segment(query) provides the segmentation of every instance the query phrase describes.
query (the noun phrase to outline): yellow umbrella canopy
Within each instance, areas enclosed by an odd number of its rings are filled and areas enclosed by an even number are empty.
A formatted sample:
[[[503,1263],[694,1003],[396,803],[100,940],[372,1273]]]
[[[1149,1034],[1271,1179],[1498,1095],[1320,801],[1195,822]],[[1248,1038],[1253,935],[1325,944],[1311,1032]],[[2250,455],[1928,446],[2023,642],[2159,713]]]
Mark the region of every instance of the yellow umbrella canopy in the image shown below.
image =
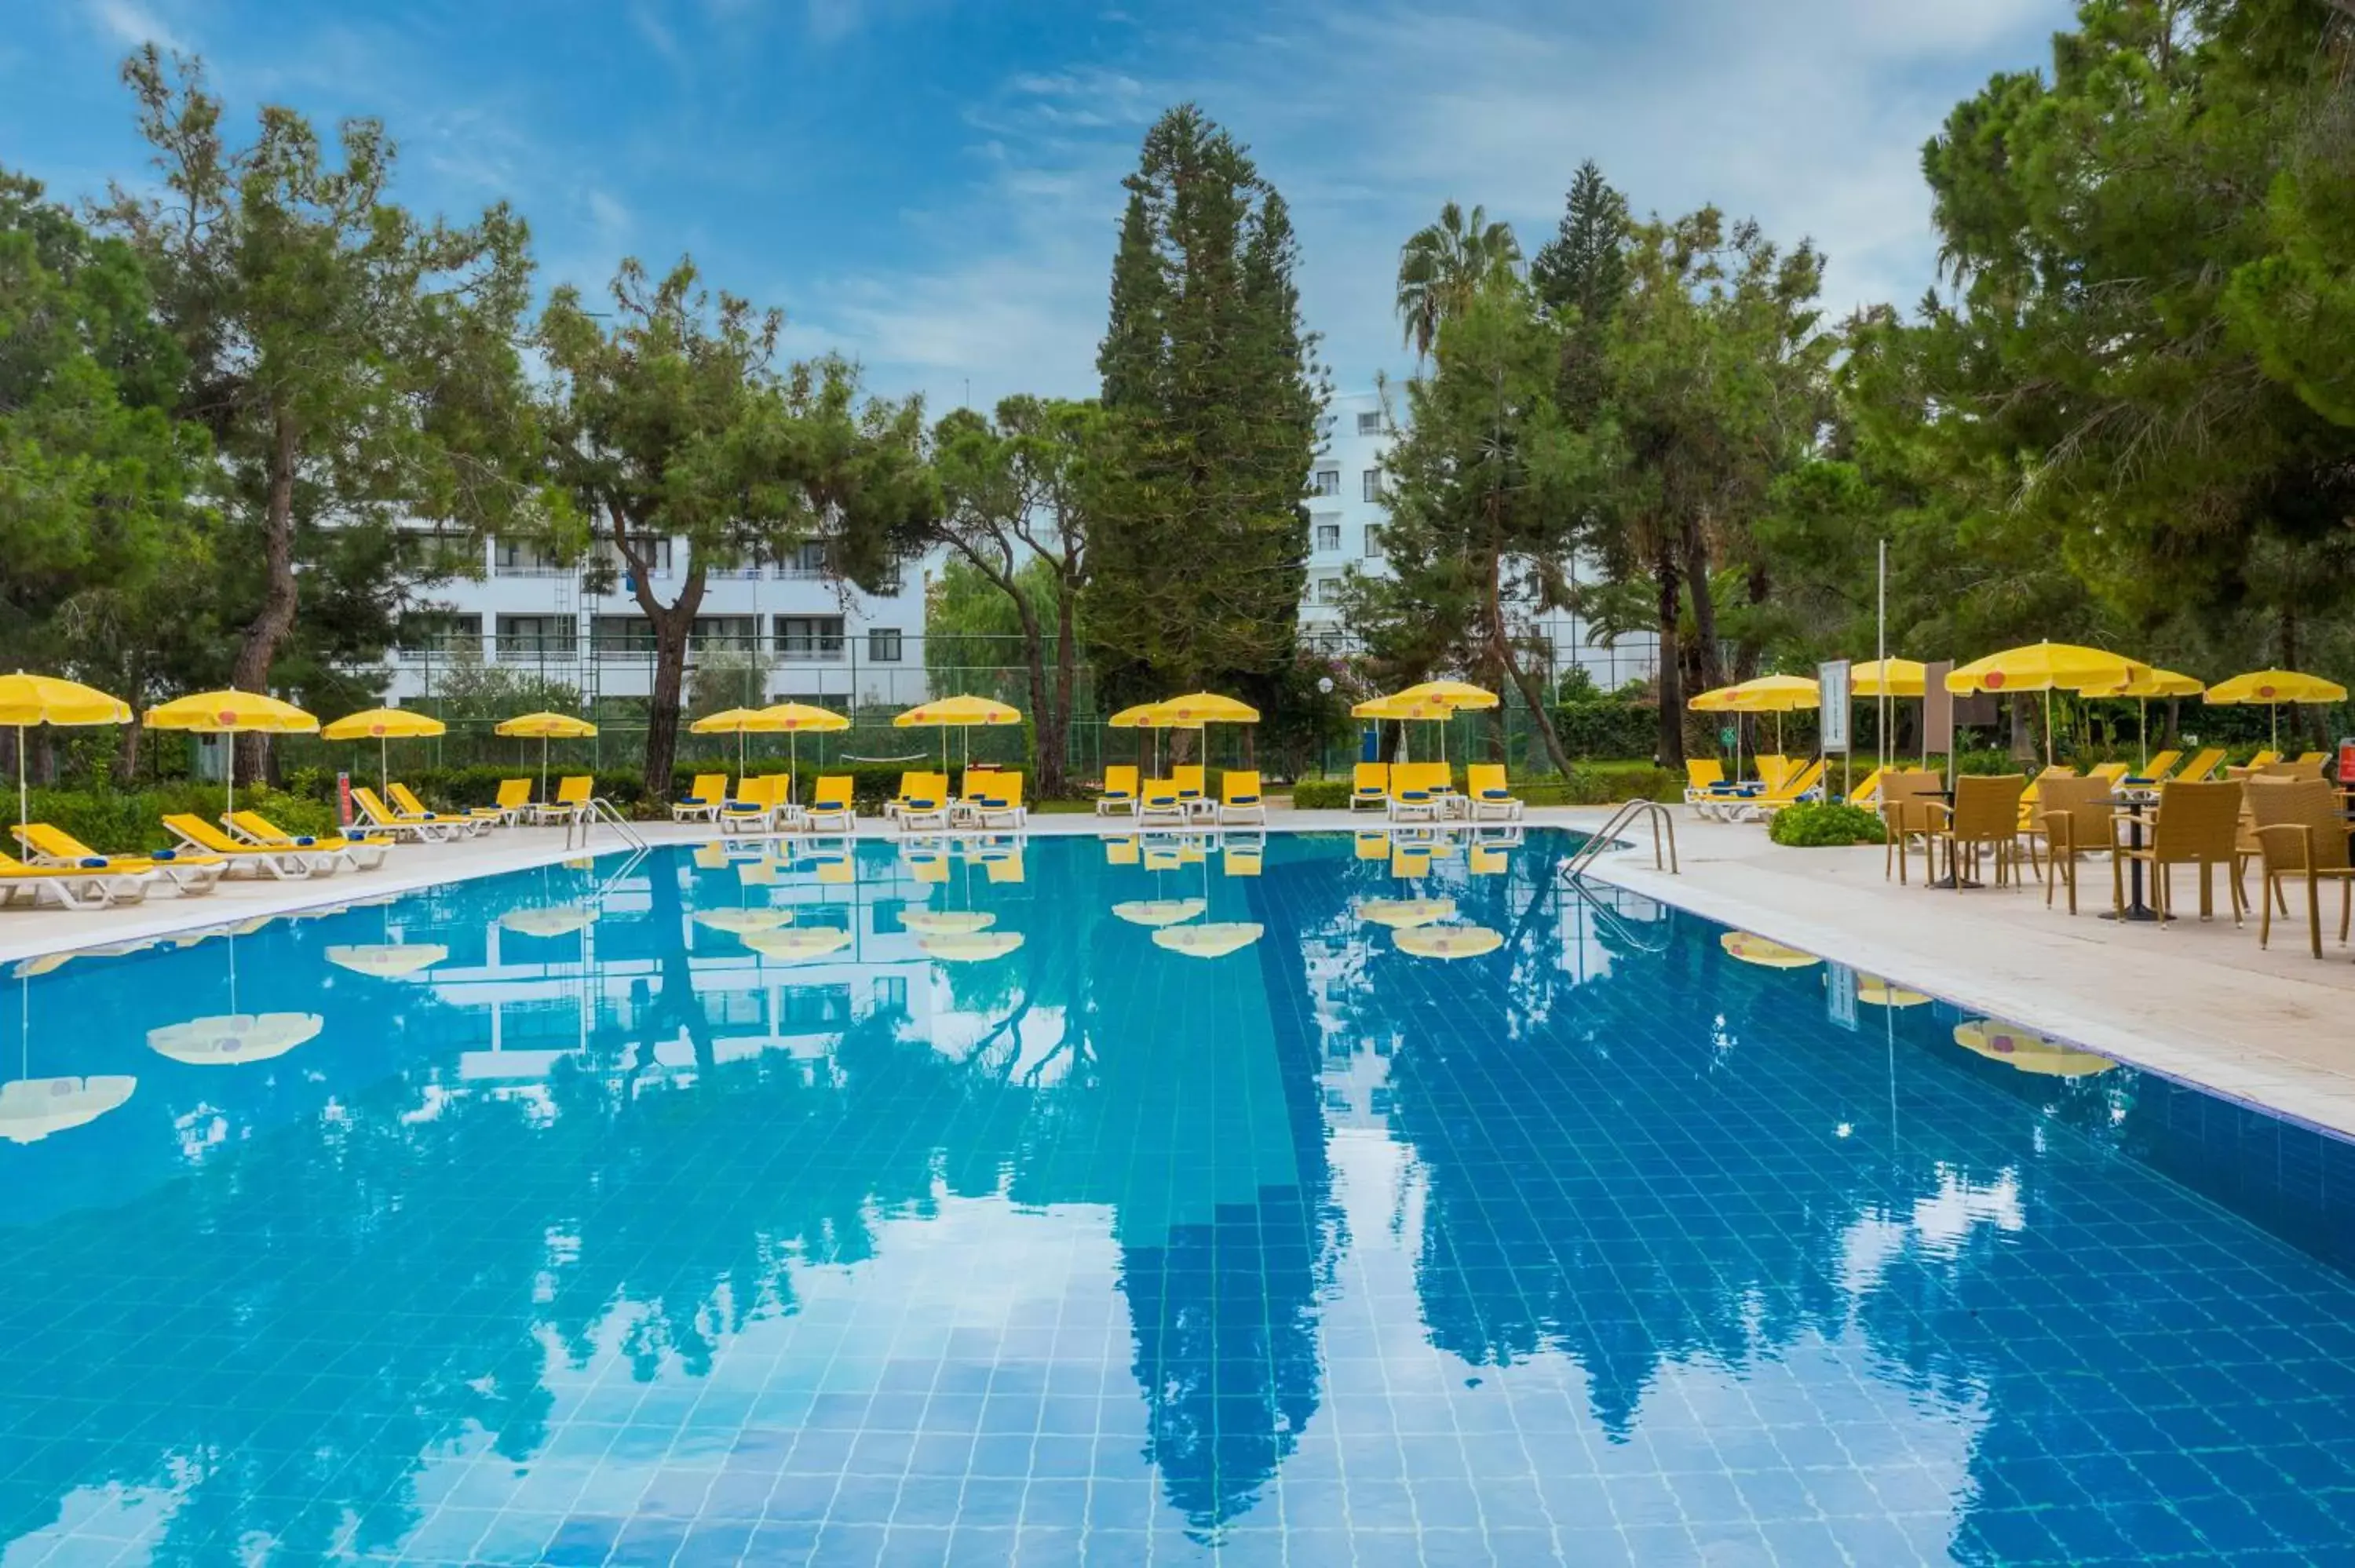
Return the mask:
[[[1207,913],[1208,902],[1200,897],[1125,901],[1114,904],[1111,909],[1116,917],[1132,924],[1154,927],[1165,927],[1191,920]]]
[[[499,917],[499,924],[511,931],[534,938],[552,938],[581,932],[596,922],[597,916],[594,911],[577,906],[559,906],[548,907],[525,907],[508,911]]]
[[[229,689],[187,695],[147,710],[143,722],[151,728],[181,730],[205,734],[265,733],[314,733],[320,727],[315,717],[301,709],[268,695]],[[233,809],[235,762],[233,752],[225,771],[228,804]]]
[[[1881,697],[1916,698],[1926,695],[1927,672],[1923,662],[1896,658],[1854,663],[1850,671],[1851,694],[1859,699],[1877,699]]]
[[[1858,984],[1858,1001],[1865,1004],[1900,1009],[1908,1009],[1927,1004],[1932,999],[1926,994],[1895,986],[1882,977],[1860,976]]]
[[[773,907],[719,907],[696,912],[694,918],[697,923],[712,929],[740,936],[750,933],[772,931],[793,923],[794,913],[791,909]]]
[[[1397,899],[1380,898],[1365,900],[1359,905],[1358,913],[1362,919],[1401,929],[1411,928],[1451,919],[1456,915],[1456,905],[1451,897],[1435,896],[1423,898]]]
[[[1823,961],[1818,958],[1747,932],[1728,931],[1720,938],[1721,949],[1738,960],[1761,967],[1786,969],[1811,967]]]
[[[31,674],[20,671],[0,677],[0,726],[19,730],[17,750],[20,792],[19,822],[28,817],[28,792],[23,729],[46,724],[76,726],[127,723],[132,715],[128,705],[101,691],[61,678]]]
[[[2046,763],[2051,765],[2052,755],[2050,693],[2055,689],[2083,693],[2118,687],[2147,674],[2150,666],[2100,649],[2046,641],[1999,652],[1955,669],[1945,678],[1947,691],[1961,694],[2036,691],[2045,693]]]
[[[281,1055],[316,1036],[325,1025],[321,1015],[282,1012],[279,1013],[220,1015],[196,1019],[150,1031],[146,1039],[151,1048],[168,1058],[192,1065],[232,1065],[266,1060]]]
[[[429,738],[445,734],[446,726],[440,719],[408,709],[378,708],[349,715],[324,726],[319,733],[328,741],[356,741],[372,737],[379,741],[380,787],[389,783],[389,738]]]
[[[1740,686],[1729,685],[1702,692],[1688,700],[1687,706],[1691,711],[1713,713],[1741,711]]]
[[[1733,711],[1777,714],[1819,707],[1820,702],[1820,684],[1812,677],[1774,674],[1756,678],[1730,688],[1735,698]]]
[[[1956,1026],[1952,1033],[1956,1044],[2026,1073],[2070,1077],[2097,1075],[2116,1065],[2112,1060],[2073,1047],[2035,1032],[1996,1020],[1981,1018]]]
[[[1497,706],[1500,700],[1497,694],[1468,683],[1453,680],[1434,680],[1405,688],[1397,695],[1418,700],[1433,700],[1444,702],[1453,708],[1470,710],[1485,710]]]
[[[0,1084],[0,1139],[24,1145],[87,1123],[126,1102],[135,1088],[136,1079],[129,1075],[93,1075],[86,1078],[69,1076],[17,1079]]]
[[[1444,724],[1455,711],[1452,705],[1440,699],[1413,697],[1401,692],[1354,705],[1350,711],[1353,717],[1381,722],[1430,722]]]
[[[450,954],[446,946],[421,943],[388,943],[378,944],[332,946],[325,949],[326,961],[353,972],[385,979],[403,978],[417,974],[446,959]]]
[[[789,738],[788,800],[798,790],[798,736],[802,733],[826,734],[845,732],[852,726],[849,718],[840,713],[797,702],[786,702],[758,710],[762,718],[773,724],[776,732],[786,733]],[[741,746],[740,735],[740,774],[741,769]]]
[[[1238,922],[1220,922],[1173,927],[1152,931],[1154,945],[1188,957],[1212,959],[1226,956],[1259,941],[1265,928],[1258,923]]]
[[[2181,698],[2199,694],[2206,689],[2203,683],[2191,676],[2165,669],[2147,668],[2133,679],[2115,688],[2091,691],[2085,694],[2105,697],[2137,699],[2141,720],[2138,726],[2143,763],[2147,765],[2147,701],[2152,698]]]
[[[495,734],[507,737],[541,739],[543,744],[538,798],[547,800],[548,744],[555,738],[585,738],[598,735],[597,726],[576,716],[544,711],[513,716],[495,726]]]
[[[2264,705],[2269,706],[2274,739],[2278,742],[2278,707],[2286,704],[2331,704],[2344,701],[2348,694],[2346,687],[2318,676],[2277,669],[2269,669],[2239,675],[2208,689],[2204,698],[2209,704],[2222,705]]]
[[[1206,692],[1201,692],[1171,698],[1155,705],[1170,719],[1173,726],[1179,727],[1210,723],[1252,725],[1259,723],[1261,715],[1258,710],[1232,697]]]
[[[1503,935],[1494,929],[1476,925],[1436,925],[1396,930],[1392,938],[1399,950],[1416,956],[1451,961],[1478,957],[1496,951],[1503,944]]]
[[[1020,723],[1020,713],[1007,705],[975,695],[961,694],[932,701],[904,711],[893,719],[894,727],[938,727],[942,729],[943,768],[947,768],[947,729],[957,728],[1004,726]],[[966,755],[969,767],[969,739]]]

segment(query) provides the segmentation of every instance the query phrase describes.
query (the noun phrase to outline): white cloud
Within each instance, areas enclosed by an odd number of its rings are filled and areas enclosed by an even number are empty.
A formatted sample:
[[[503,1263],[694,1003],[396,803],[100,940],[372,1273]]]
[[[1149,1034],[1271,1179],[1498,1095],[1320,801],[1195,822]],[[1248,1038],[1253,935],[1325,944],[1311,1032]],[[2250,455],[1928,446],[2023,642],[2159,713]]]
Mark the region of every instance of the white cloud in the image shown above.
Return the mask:
[[[90,9],[93,20],[116,41],[132,48],[152,41],[165,50],[189,52],[188,44],[149,7],[133,0],[92,0]]]

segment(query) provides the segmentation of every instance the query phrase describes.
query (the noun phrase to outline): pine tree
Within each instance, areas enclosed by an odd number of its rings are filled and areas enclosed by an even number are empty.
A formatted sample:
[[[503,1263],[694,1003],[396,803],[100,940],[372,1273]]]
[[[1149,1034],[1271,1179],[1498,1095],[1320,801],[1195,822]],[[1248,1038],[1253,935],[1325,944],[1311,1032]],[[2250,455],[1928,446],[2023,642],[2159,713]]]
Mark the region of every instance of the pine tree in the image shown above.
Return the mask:
[[[1632,221],[1625,197],[1607,183],[1598,164],[1590,158],[1576,172],[1556,238],[1542,248],[1530,268],[1530,283],[1549,314],[1565,324],[1558,395],[1565,413],[1576,418],[1593,413],[1603,394],[1602,355],[1605,335],[1630,288],[1631,273],[1627,250]]]
[[[1292,659],[1309,539],[1304,497],[1325,392],[1299,313],[1296,244],[1286,207],[1238,143],[1189,104],[1172,109],[1148,132],[1130,190],[1113,270],[1108,327],[1098,355],[1105,408],[1113,422],[1120,477],[1099,533],[1094,574],[1083,609],[1102,681],[1114,693],[1160,695],[1200,686],[1264,693]]]

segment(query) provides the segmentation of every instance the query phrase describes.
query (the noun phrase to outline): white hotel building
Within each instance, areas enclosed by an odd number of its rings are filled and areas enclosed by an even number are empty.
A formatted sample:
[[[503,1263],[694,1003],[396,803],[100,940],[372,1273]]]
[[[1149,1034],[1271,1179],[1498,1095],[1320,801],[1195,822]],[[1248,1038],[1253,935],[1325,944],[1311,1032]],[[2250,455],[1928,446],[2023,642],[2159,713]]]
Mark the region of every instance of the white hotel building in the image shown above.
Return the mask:
[[[923,650],[926,587],[941,563],[937,555],[908,563],[894,591],[869,595],[828,574],[823,545],[813,545],[789,562],[711,570],[690,643],[690,665],[708,652],[756,657],[767,667],[765,699],[890,706],[912,705],[937,694],[928,691]],[[650,692],[653,670],[651,630],[616,572],[610,593],[589,595],[580,568],[563,567],[527,544],[496,540],[487,546],[481,577],[440,584],[428,596],[435,633],[394,654],[391,700],[401,704],[427,694],[454,658],[474,657],[574,685],[587,697],[643,697]],[[1350,643],[1338,609],[1345,573],[1386,571],[1381,547],[1383,461],[1394,435],[1383,397],[1364,392],[1333,397],[1313,468],[1308,502],[1311,555],[1299,620],[1309,647],[1340,653]],[[1652,638],[1591,647],[1581,618],[1561,610],[1541,618],[1556,675],[1574,663],[1585,666],[1605,691],[1652,673],[1656,650]],[[684,541],[665,541],[656,553],[655,588],[666,599],[677,591],[671,575],[684,564]]]

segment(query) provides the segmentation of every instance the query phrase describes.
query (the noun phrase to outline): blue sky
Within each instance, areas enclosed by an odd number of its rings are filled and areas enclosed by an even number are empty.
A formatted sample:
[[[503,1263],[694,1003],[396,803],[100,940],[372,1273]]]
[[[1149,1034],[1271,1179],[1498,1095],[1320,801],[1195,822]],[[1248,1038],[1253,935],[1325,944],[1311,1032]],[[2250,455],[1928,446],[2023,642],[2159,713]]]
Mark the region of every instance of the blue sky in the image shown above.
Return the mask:
[[[0,35],[0,158],[77,196],[145,172],[116,63],[143,37],[198,52],[240,120],[261,101],[285,101],[322,120],[368,113],[385,120],[403,149],[397,191],[411,207],[462,214],[505,196],[531,220],[544,279],[600,287],[624,254],[658,265],[691,250],[713,282],[786,310],[795,353],[835,347],[861,360],[876,390],[924,393],[937,408],[1018,390],[1089,393],[1121,191],[1145,124],[1169,103],[1191,97],[1245,141],[1295,209],[1304,250],[1304,304],[1341,390],[1407,367],[1389,301],[1398,244],[1452,196],[1512,220],[1531,251],[1550,232],[1574,166],[1592,155],[1642,212],[1719,203],[1787,241],[1809,234],[1829,251],[1828,306],[1920,297],[1935,255],[1917,153],[1953,103],[1997,70],[2041,65],[2069,0],[1463,0],[1455,5],[1316,0],[1272,6],[1143,0],[689,0],[623,4],[436,0],[364,5],[294,0],[6,0]]]

